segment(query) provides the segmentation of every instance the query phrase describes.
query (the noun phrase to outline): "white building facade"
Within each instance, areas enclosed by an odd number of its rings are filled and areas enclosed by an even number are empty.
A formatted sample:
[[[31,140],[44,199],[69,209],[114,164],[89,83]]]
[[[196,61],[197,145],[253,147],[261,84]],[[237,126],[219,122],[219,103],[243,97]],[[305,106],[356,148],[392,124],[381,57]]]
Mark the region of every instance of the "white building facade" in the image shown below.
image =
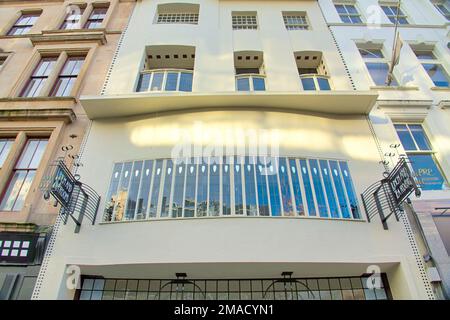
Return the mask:
[[[386,59],[393,31],[385,20],[380,29],[369,30],[362,20],[357,26],[342,23],[332,1],[323,1],[157,1],[143,0],[136,4],[100,96],[86,96],[80,99],[91,122],[80,159],[83,164],[76,173],[102,197],[95,224],[83,222],[79,233],[74,233],[74,224],[61,218],[46,255],[34,294],[35,299],[433,299],[440,294],[439,286],[431,282],[421,252],[421,242],[415,239],[407,214],[389,218],[386,230],[377,217],[369,219],[360,195],[373,183],[382,179],[386,167],[384,152],[391,144],[399,141],[392,122],[411,110],[414,124],[423,116],[435,135],[429,136],[444,178],[448,153],[445,101],[449,91],[431,84],[426,72],[414,72],[412,89],[405,85],[386,87],[374,86],[353,38],[364,43],[364,50],[372,50],[366,38],[373,33],[372,43],[386,43]],[[442,68],[447,69],[446,27],[443,20],[439,25],[420,28],[424,39],[432,39],[439,50],[435,57]],[[406,62],[421,67],[411,51],[393,72],[398,77],[406,72],[400,70]],[[424,197],[445,199],[446,191],[423,190]],[[67,284],[73,280],[74,269],[83,276],[78,290]],[[418,37],[413,28],[403,29],[411,38]],[[439,15],[430,5],[430,21]]]

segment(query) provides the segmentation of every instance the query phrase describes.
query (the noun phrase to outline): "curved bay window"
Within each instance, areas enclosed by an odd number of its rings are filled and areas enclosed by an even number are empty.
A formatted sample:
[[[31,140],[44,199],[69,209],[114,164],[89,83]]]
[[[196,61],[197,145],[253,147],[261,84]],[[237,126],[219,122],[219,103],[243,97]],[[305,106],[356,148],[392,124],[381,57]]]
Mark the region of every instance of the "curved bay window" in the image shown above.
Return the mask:
[[[187,46],[149,46],[147,49],[147,55],[144,66],[144,70],[140,74],[136,89],[136,92],[156,91],[159,92],[163,91],[168,92],[174,91],[191,92],[192,90],[194,62],[195,58],[195,47]]]
[[[221,158],[210,158],[204,161],[200,158],[178,159],[165,159],[132,161],[115,164],[107,196],[108,201],[104,213],[103,221],[118,221],[162,218],[166,219],[183,218],[227,216],[295,216],[349,219],[361,219],[360,212],[349,169],[347,162],[339,160],[255,157],[251,156],[236,156]]]
[[[303,51],[299,52],[295,52],[294,55],[296,62],[300,80],[303,90],[308,91],[331,90],[330,82],[330,78],[327,71],[322,58],[322,53],[317,51]]]

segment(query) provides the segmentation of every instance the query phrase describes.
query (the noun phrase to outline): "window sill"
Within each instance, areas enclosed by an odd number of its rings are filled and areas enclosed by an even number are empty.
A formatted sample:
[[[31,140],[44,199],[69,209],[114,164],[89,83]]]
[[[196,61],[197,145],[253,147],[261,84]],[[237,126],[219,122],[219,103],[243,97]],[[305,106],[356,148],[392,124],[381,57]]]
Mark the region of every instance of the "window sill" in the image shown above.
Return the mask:
[[[51,43],[67,41],[95,42],[103,45],[107,43],[106,36],[103,28],[101,32],[94,29],[92,32],[86,32],[82,29],[79,30],[57,30],[54,32],[49,33],[35,34],[29,37],[33,45],[47,43]]]
[[[433,91],[450,91],[450,87],[435,87],[437,86],[429,88]]]
[[[40,34],[38,33],[26,33],[28,34],[16,35],[0,35],[0,39],[7,39],[24,38],[29,38],[33,36],[37,36]]]
[[[227,216],[215,216],[193,217],[185,217],[173,218],[169,217],[159,218],[151,218],[135,220],[113,221],[102,221],[97,224],[100,225],[107,225],[128,223],[143,222],[173,221],[190,221],[216,219],[234,219],[232,218],[241,219],[297,219],[320,220],[338,222],[347,222],[364,223],[367,221],[364,219],[356,219],[334,218],[327,217],[307,216],[250,216],[232,215]]]
[[[418,91],[419,89],[418,87],[412,86],[371,86],[370,89],[373,90],[378,90],[395,91]]]
[[[12,102],[33,101],[70,101],[75,102],[77,101],[76,97],[72,96],[63,97],[45,96],[41,96],[39,97],[12,97],[0,98],[0,102]]]
[[[63,34],[86,33],[102,33],[106,31],[106,29],[104,28],[86,29],[82,28],[80,29],[58,29],[42,30],[42,34],[44,35],[49,34]]]
[[[72,109],[73,108],[63,108],[59,107],[54,109],[50,108],[41,108],[33,109],[29,108],[23,109],[10,109],[4,110],[0,109],[0,121],[3,120],[7,121],[16,120],[21,121],[33,119],[36,120],[61,120],[67,123],[71,123],[76,120],[76,116]]]

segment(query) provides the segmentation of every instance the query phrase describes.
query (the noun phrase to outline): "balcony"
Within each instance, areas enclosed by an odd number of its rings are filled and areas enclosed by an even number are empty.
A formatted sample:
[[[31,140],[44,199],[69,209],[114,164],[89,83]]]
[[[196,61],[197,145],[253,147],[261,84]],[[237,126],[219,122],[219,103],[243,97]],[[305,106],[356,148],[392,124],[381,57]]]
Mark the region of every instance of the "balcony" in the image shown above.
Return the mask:
[[[239,91],[264,91],[266,90],[265,85],[265,77],[264,75],[256,74],[238,74],[240,75],[236,75],[236,90]]]
[[[146,70],[141,72],[137,87],[135,92],[144,92],[153,91],[160,92],[165,91],[172,92],[176,91],[183,92],[192,92],[193,71],[184,69],[155,69],[153,70]]]
[[[314,74],[303,74],[299,76],[304,90],[311,91],[316,91],[320,90],[322,91],[327,90],[325,91],[331,90],[331,88],[329,82],[329,76]]]

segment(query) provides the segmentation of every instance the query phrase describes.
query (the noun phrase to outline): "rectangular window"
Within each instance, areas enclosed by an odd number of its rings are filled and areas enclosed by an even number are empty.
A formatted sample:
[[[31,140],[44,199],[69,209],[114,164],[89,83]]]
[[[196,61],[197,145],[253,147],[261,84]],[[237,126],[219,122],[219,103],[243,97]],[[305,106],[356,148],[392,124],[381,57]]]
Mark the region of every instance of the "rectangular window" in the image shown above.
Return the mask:
[[[198,24],[199,13],[159,13],[157,19],[157,23],[160,24]]]
[[[448,0],[434,0],[433,3],[436,8],[447,20],[448,21],[450,21],[450,1]]]
[[[336,4],[335,7],[340,17],[342,22],[346,23],[350,23],[354,24],[358,23],[362,23],[362,21],[359,13],[355,6],[356,5],[348,4]]]
[[[66,30],[79,29],[81,28],[80,23],[81,16],[83,15],[85,8],[86,7],[79,7],[78,5],[79,10],[70,10],[66,15],[62,24],[60,28],[62,30]]]
[[[389,64],[387,63],[387,59],[385,58],[381,48],[371,48],[359,47],[358,49],[361,55],[365,62],[367,68],[372,79],[376,86],[386,86],[388,83]],[[389,85],[392,86],[397,86],[398,84],[395,78],[393,77]]]
[[[306,13],[301,14],[299,13],[289,13],[285,12],[284,14],[283,12],[283,18],[285,26],[287,30],[306,30],[309,28],[307,19],[306,14]]]
[[[108,7],[94,7],[85,25],[86,30],[87,29],[93,29],[100,28],[106,16],[107,10],[108,12]]]
[[[184,161],[176,165],[175,170],[175,177],[173,197],[172,206],[172,217],[174,218],[178,217],[182,217],[183,211],[183,194],[186,172],[185,167],[185,163]]]
[[[395,128],[399,137],[403,147],[407,153],[408,158],[415,173],[420,185],[423,190],[440,190],[445,189],[445,180],[443,175],[439,168],[434,156],[434,152],[421,124],[394,124]]]
[[[243,215],[244,213],[243,202],[243,195],[242,186],[243,188],[242,179],[242,166],[240,162],[238,157],[234,157],[233,175],[234,179],[234,192],[235,210],[235,214],[238,215]]]
[[[57,61],[57,57],[47,57],[42,59],[34,70],[27,84],[19,96],[23,97],[35,97],[40,95],[40,93],[46,82]]]
[[[246,212],[247,216],[258,216],[257,205],[256,193],[255,182],[255,176],[254,163],[249,161],[249,157],[245,157],[244,171],[245,189],[246,208]]]
[[[15,166],[7,188],[0,204],[0,211],[20,211],[23,207],[27,195],[32,183],[38,167],[47,145],[49,139],[29,139],[26,144],[22,152],[20,157]]]
[[[209,167],[209,195],[208,216],[219,216],[220,212],[220,173],[220,166],[214,162],[211,157]]]
[[[68,57],[58,77],[58,79],[51,93],[51,96],[70,96],[72,92],[73,87],[76,81],[82,66],[85,58],[82,56],[77,57]]]
[[[14,142],[14,139],[5,138],[1,138],[0,141],[0,168],[4,166],[3,165],[9,153]]]
[[[382,5],[381,7],[384,12],[390,21],[395,24],[396,24],[398,20],[398,24],[409,24],[406,14],[396,5]]]
[[[449,87],[450,79],[447,73],[444,68],[440,62],[436,57],[432,49],[425,50],[417,49],[413,49],[414,53],[421,64],[436,87]]]
[[[186,182],[184,206],[184,217],[195,217],[195,207],[196,199],[195,201],[196,188],[197,166],[194,162],[194,159],[191,159],[190,163],[186,166]]]
[[[202,217],[207,215],[207,203],[208,181],[208,166],[203,163],[198,165],[198,172],[197,205],[197,209],[196,216],[198,217]]]
[[[222,183],[223,191],[222,189],[223,201],[222,207],[223,213],[223,215],[231,215],[231,193],[230,170],[230,166],[232,169],[232,166],[226,163],[226,159],[224,159],[222,167]]]
[[[11,28],[8,33],[8,35],[20,35],[28,33],[33,26],[40,15],[40,13],[31,13],[27,14],[22,14],[19,18],[14,24]]]
[[[255,30],[258,28],[257,24],[257,20],[256,13],[243,14],[237,13],[232,13],[232,29],[235,30]]]
[[[166,164],[165,177],[164,181],[162,198],[161,207],[161,217],[168,217],[171,203],[171,193],[172,187],[173,173],[173,169],[174,165],[172,160],[166,160]]]
[[[293,204],[292,195],[290,186],[288,165],[287,167],[286,162],[286,158],[280,158],[279,160],[280,162],[278,168],[278,173],[280,181],[280,187],[282,203],[283,207],[284,215],[289,216],[294,216],[295,212]],[[300,215],[304,215],[303,207],[302,202],[301,192],[300,188],[296,189],[294,185],[294,193],[296,196],[295,201],[299,214]]]

